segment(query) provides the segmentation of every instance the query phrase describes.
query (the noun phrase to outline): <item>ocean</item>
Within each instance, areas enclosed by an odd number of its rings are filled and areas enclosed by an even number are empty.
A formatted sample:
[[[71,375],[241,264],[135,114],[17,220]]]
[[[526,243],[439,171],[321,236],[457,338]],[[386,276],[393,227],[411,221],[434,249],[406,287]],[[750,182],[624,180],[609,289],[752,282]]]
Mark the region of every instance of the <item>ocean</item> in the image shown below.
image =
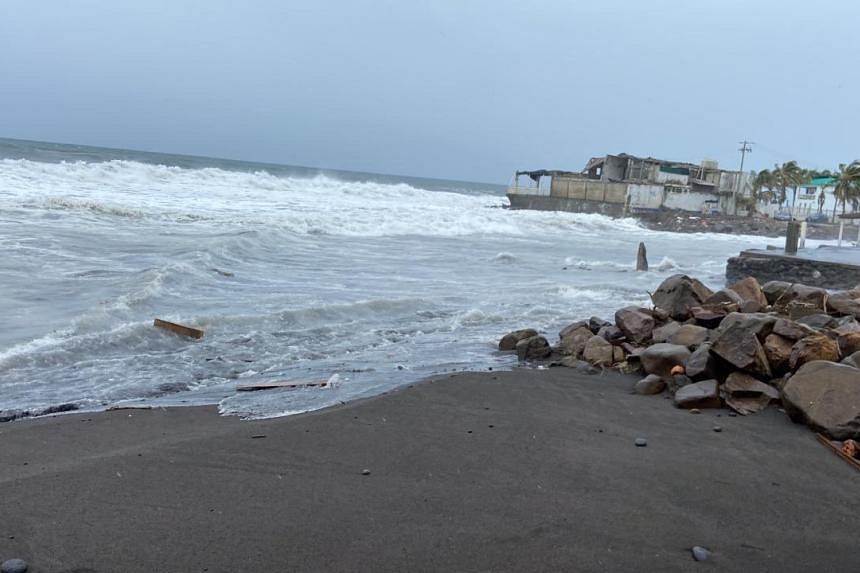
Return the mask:
[[[496,351],[499,337],[516,328],[535,327],[553,341],[567,323],[594,315],[608,319],[620,306],[649,304],[649,293],[669,274],[689,273],[715,288],[723,286],[726,259],[744,249],[779,243],[778,239],[710,234],[672,234],[645,229],[632,219],[611,219],[600,215],[508,210],[503,186],[0,139],[0,311],[5,323],[0,335],[0,417],[70,404],[94,411],[118,404],[175,405],[217,404],[222,413],[254,418],[288,415],[376,394],[434,375],[465,370],[511,369],[517,357]],[[331,379],[331,387],[236,392],[237,384]],[[202,340],[186,338],[152,327],[156,317],[206,329]],[[651,268],[646,274],[633,271],[638,241],[646,242]]]

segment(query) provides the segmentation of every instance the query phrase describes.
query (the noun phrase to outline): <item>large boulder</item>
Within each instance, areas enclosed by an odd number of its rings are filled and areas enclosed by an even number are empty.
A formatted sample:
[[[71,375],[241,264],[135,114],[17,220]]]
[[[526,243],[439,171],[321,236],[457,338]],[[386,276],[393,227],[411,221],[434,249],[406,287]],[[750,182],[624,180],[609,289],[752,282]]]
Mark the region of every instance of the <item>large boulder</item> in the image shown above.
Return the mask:
[[[588,321],[588,327],[595,335],[603,327],[612,325],[610,322],[595,316],[591,316]]]
[[[559,353],[566,356],[570,356],[581,357],[583,351],[586,343],[594,334],[587,327],[581,326],[566,334],[561,340],[556,348]]]
[[[635,343],[641,343],[651,338],[652,333],[655,323],[653,316],[636,307],[629,306],[618,310],[615,314],[615,322],[619,329],[623,332],[627,339]]]
[[[689,317],[691,308],[702,305],[701,304],[714,293],[698,280],[681,274],[668,277],[660,284],[651,297],[654,305],[668,313],[671,318],[683,321]]]
[[[714,293],[703,302],[706,304],[712,305],[716,304],[720,305],[725,304],[734,304],[740,307],[744,301],[736,292],[730,289],[721,289]]]
[[[681,328],[682,324],[671,320],[661,326],[654,328],[652,332],[652,341],[656,343],[659,342],[667,342],[672,335],[673,335]]]
[[[785,318],[779,318],[774,322],[772,331],[773,333],[788,339],[795,340],[795,341],[815,333],[814,329]]]
[[[698,381],[716,378],[717,366],[713,357],[710,352],[710,343],[704,343],[691,354],[685,365],[685,372],[688,377],[694,381]]]
[[[575,331],[581,328],[585,328],[590,330],[588,321],[582,320],[570,324],[564,328],[559,332],[559,340],[564,338]]]
[[[721,388],[722,395],[727,405],[741,415],[745,415],[757,412],[767,407],[772,401],[779,400],[779,391],[775,388],[756,379],[750,375],[742,372],[734,372],[728,376]]]
[[[860,332],[850,332],[843,334],[838,337],[838,345],[841,356],[848,356],[860,350]]]
[[[836,341],[824,335],[812,335],[804,338],[796,342],[791,351],[789,362],[791,370],[796,370],[804,364],[809,362],[822,360],[835,362],[839,360],[839,349]]]
[[[733,291],[739,295],[744,302],[755,302],[761,307],[767,306],[768,302],[757,280],[753,277],[748,277],[728,287]]]
[[[789,339],[774,333],[766,337],[763,347],[770,367],[774,376],[781,376],[790,371],[790,357],[795,341]]]
[[[814,329],[824,329],[836,326],[837,324],[837,320],[829,315],[822,313],[810,314],[797,318],[796,322]]]
[[[710,332],[707,328],[692,324],[685,324],[678,329],[669,339],[670,343],[684,346],[692,348],[696,348],[708,340]]]
[[[533,329],[524,329],[520,330],[517,330],[503,336],[499,343],[499,350],[506,351],[515,350],[518,342],[525,339],[538,335],[537,331]]]
[[[674,399],[675,405],[681,408],[719,408],[721,404],[720,400],[718,384],[716,380],[707,380],[686,385],[681,387],[675,392]]]
[[[594,335],[586,342],[583,353],[583,359],[593,365],[598,366],[609,366],[613,365],[614,355],[613,345],[600,336]]]
[[[540,335],[520,340],[516,345],[516,349],[519,361],[523,361],[544,358],[551,354],[552,350],[546,338]]]
[[[710,348],[711,352],[738,369],[746,371],[761,378],[768,379],[772,378],[772,372],[763,347],[760,341],[766,338],[772,329],[775,318],[769,315],[759,314],[732,313],[726,317],[717,330]]]
[[[850,366],[823,361],[813,361],[805,364],[786,382],[782,389],[783,403],[794,420],[805,422],[814,429],[823,432],[834,440],[860,439],[860,370]]]
[[[830,295],[827,300],[828,310],[832,310],[840,314],[852,316],[856,318],[860,318],[860,292],[856,290],[836,292]]]
[[[646,395],[651,395],[661,393],[666,387],[666,382],[659,376],[655,374],[650,374],[638,381],[634,386],[634,390],[637,394]]]
[[[643,350],[639,355],[640,361],[645,372],[649,374],[655,374],[663,378],[667,378],[671,375],[671,371],[674,366],[682,366],[686,363],[690,356],[690,351],[684,346],[665,343],[657,343]]]
[[[856,368],[860,369],[860,351],[857,351],[849,356],[842,360],[841,363]]]
[[[617,341],[624,339],[625,337],[624,333],[616,326],[611,324],[603,326],[595,333],[610,342]]]
[[[773,304],[782,297],[788,289],[792,287],[791,283],[783,281],[770,281],[762,285],[761,288],[768,304]]]
[[[717,328],[721,323],[728,313],[727,309],[710,307],[712,308],[692,307],[690,312],[697,325],[710,329]]]

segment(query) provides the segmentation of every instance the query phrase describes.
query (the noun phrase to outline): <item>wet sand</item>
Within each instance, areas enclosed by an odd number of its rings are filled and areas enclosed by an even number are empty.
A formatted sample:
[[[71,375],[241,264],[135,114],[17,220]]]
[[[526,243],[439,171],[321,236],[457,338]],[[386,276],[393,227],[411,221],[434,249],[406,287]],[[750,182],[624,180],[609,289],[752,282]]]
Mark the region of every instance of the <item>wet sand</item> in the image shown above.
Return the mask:
[[[728,417],[725,410],[694,415],[674,408],[667,399],[630,395],[631,378],[614,375],[587,376],[563,368],[459,375],[434,379],[382,396],[295,417],[250,422],[218,416],[212,407],[67,415],[0,424],[0,558],[25,557],[34,572],[271,571],[652,571],[731,570],[768,571],[849,571],[857,568],[858,473],[815,441],[814,435],[773,408],[751,417]],[[689,547],[702,544],[714,552],[710,562],[694,563]],[[647,447],[634,447],[636,437],[647,438]]]

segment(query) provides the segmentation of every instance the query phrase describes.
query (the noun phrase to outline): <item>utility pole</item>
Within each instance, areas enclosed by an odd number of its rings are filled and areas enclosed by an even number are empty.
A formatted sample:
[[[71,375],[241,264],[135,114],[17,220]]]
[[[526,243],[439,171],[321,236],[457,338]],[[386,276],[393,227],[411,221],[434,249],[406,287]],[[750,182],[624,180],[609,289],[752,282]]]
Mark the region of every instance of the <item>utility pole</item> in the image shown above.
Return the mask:
[[[737,197],[740,190],[741,182],[743,175],[744,162],[746,153],[752,152],[752,146],[755,142],[744,140],[738,143],[742,146],[738,150],[741,154],[740,166],[734,193],[733,194],[734,214],[737,215]]]

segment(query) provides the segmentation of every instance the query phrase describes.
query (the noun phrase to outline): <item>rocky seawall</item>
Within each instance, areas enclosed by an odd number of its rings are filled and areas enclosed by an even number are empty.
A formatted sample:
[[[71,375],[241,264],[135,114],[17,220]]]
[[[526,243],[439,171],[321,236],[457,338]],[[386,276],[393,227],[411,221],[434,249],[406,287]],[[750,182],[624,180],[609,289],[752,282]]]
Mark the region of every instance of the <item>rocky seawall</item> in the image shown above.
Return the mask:
[[[777,403],[794,421],[803,422],[834,440],[860,441],[860,288],[836,292],[817,287],[772,280],[762,285],[751,276],[715,293],[696,279],[681,274],[667,278],[651,296],[651,308],[627,307],[617,310],[611,322],[595,317],[573,323],[563,329],[554,345],[534,329],[523,329],[506,334],[499,343],[500,350],[517,352],[519,360],[538,365],[568,367],[593,374],[605,368],[642,376],[630,390],[642,395],[667,394],[678,408],[694,409],[728,407],[734,415],[749,415]]]
[[[651,229],[683,233],[715,233],[772,237],[785,237],[787,222],[761,217],[717,215],[706,216],[682,211],[662,210],[656,212],[638,213],[633,215],[645,226]],[[830,240],[838,238],[839,224],[816,224],[808,224],[807,238],[813,239]],[[850,227],[854,232],[845,231],[845,239],[856,238],[856,227]]]

